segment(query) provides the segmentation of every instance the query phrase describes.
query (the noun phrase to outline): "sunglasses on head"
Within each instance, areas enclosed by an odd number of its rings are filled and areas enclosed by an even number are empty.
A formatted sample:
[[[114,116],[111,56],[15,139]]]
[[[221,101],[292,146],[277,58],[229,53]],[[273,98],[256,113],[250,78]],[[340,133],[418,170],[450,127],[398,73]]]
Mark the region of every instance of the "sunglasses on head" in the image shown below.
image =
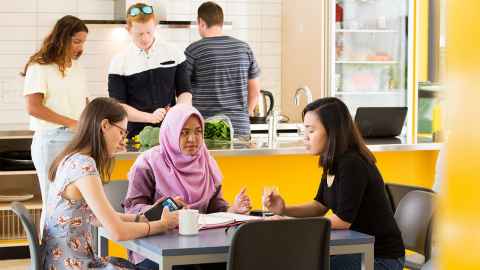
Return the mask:
[[[145,5],[147,6],[138,7],[134,7],[130,9],[129,14],[130,16],[134,17],[140,14],[141,13],[148,15],[153,13],[153,9],[152,6],[151,6]]]

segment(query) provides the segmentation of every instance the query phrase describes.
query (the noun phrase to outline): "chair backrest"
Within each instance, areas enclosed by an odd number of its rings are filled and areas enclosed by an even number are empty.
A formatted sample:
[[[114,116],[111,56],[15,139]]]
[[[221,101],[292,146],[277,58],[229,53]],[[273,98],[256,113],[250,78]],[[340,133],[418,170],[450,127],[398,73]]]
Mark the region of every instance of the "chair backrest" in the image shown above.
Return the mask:
[[[432,259],[429,259],[431,260],[427,261],[421,269],[422,270],[432,270],[436,269],[436,268]]]
[[[433,218],[435,210],[435,194],[430,192],[415,190],[406,194],[401,200],[398,205],[394,216],[397,224],[401,232],[405,248],[421,254],[425,256],[425,261],[430,260],[431,244],[431,238]]]
[[[293,219],[249,222],[239,227],[233,237],[229,253],[228,270],[279,269],[286,270],[329,269],[329,251],[330,233],[331,225],[329,219],[321,218],[313,218]]]
[[[11,209],[17,216],[20,220],[26,233],[28,239],[29,247],[31,262],[31,270],[40,270],[41,268],[40,261],[41,263],[40,254],[41,250],[40,249],[40,245],[38,235],[34,224],[28,211],[22,203],[16,202],[11,202]]]
[[[395,211],[400,201],[405,195],[411,191],[417,190],[434,193],[434,191],[430,189],[424,187],[407,185],[398,184],[390,183],[385,183],[385,186],[387,197],[390,201],[392,208],[392,209],[395,213]]]
[[[104,185],[104,190],[107,197],[109,201],[113,207],[117,212],[124,212],[123,208],[122,203],[126,195],[128,188],[128,180],[115,180],[115,181],[108,182],[110,183]]]

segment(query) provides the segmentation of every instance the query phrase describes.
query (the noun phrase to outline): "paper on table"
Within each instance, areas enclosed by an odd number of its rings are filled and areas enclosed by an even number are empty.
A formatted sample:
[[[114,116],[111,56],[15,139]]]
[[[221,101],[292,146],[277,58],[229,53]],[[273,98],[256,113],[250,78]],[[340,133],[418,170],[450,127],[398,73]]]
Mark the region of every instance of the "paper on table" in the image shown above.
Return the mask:
[[[199,223],[202,228],[209,228],[227,226],[230,224],[241,222],[246,222],[246,221],[259,219],[259,217],[255,217],[251,216],[238,214],[223,212],[216,212],[218,213],[205,214],[201,214],[199,218]]]
[[[228,218],[232,220],[239,221],[247,221],[261,219],[260,217],[247,215],[233,213],[227,212],[219,212],[215,213],[207,214],[210,216],[217,217]]]
[[[199,224],[202,226],[216,225],[233,223],[234,221],[233,219],[222,217],[217,217],[204,214],[201,214],[199,218]]]

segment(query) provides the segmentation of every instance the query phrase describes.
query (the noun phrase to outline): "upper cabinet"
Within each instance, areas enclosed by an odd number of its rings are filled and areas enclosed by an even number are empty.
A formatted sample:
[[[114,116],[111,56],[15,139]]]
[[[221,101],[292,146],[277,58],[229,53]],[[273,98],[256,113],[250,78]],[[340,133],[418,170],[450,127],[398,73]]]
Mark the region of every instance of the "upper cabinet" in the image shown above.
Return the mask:
[[[297,89],[307,86],[311,91],[314,100],[327,95],[325,84],[327,78],[327,74],[324,67],[327,62],[327,44],[325,36],[328,24],[325,17],[328,13],[327,9],[328,5],[327,1],[309,0],[283,0],[282,33],[282,82],[281,107],[281,113],[287,115],[293,123],[303,122],[301,117],[303,108],[307,105],[307,99],[301,96],[299,106],[295,105],[293,101]]]

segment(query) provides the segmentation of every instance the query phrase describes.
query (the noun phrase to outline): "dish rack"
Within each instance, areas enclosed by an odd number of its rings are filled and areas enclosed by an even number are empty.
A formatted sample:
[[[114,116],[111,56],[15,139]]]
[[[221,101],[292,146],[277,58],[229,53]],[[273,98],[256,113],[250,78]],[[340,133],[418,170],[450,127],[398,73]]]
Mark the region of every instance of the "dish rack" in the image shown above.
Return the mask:
[[[16,215],[13,211],[9,210],[0,210],[0,240],[27,240],[27,236],[20,219]],[[30,215],[38,233],[39,231],[40,217],[41,213],[41,209],[27,209]]]

